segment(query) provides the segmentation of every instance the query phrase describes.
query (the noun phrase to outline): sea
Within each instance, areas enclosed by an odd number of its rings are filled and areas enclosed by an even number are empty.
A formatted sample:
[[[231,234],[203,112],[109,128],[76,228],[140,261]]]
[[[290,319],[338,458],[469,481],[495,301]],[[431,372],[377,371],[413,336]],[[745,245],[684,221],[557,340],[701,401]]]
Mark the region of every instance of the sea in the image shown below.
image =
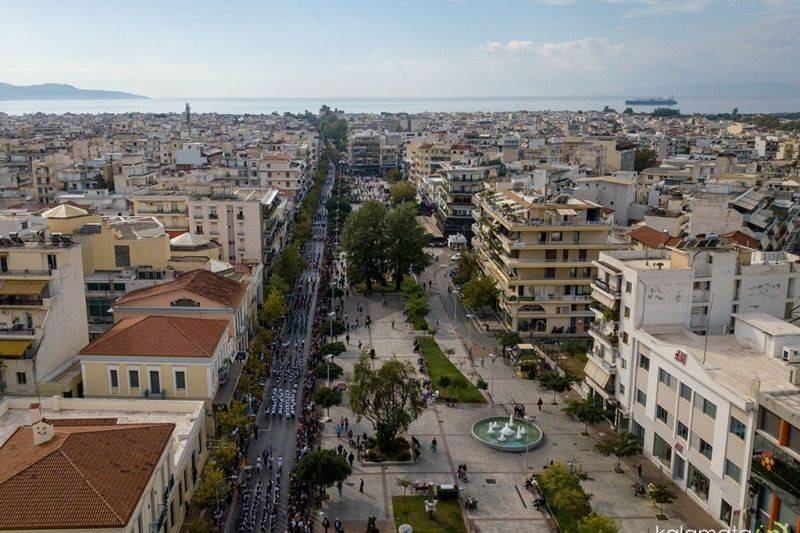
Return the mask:
[[[183,113],[185,103],[189,102],[193,113],[245,114],[264,114],[289,112],[301,113],[307,110],[315,113],[324,104],[352,113],[406,112],[411,113],[434,112],[482,112],[602,110],[606,106],[621,111],[628,107],[621,96],[574,97],[407,97],[385,98],[168,98],[132,99],[40,100],[16,100],[0,101],[0,114],[21,115],[41,112],[49,114],[80,113],[96,114],[109,113]],[[729,113],[736,107],[740,113],[800,112],[800,96],[791,98],[683,98],[676,96],[678,104],[671,107],[685,113]],[[651,112],[656,106],[630,106],[640,112]]]

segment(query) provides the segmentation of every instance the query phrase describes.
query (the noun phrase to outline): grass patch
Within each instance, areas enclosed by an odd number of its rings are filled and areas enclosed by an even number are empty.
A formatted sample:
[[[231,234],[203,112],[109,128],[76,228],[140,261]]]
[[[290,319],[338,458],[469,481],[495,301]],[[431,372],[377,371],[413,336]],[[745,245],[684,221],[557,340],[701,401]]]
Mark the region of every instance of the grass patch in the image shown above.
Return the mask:
[[[440,399],[453,398],[458,402],[469,403],[486,403],[485,398],[475,385],[470,382],[446,356],[436,342],[433,337],[417,337],[433,388],[440,391]],[[450,381],[445,388],[439,383],[444,376]]]
[[[413,316],[410,320],[414,330],[419,331],[429,331],[429,326],[425,318]]]
[[[396,527],[406,522],[411,525],[415,533],[466,533],[466,529],[460,508],[457,500],[440,500],[437,506],[437,511],[430,520],[425,511],[424,496],[412,495],[414,496],[393,496],[392,500],[393,512]]]
[[[578,381],[584,380],[585,375],[584,371],[588,358],[588,357],[585,353],[581,354],[567,354],[566,353],[562,354],[563,358],[559,357],[558,363],[559,367],[567,371],[578,378]]]

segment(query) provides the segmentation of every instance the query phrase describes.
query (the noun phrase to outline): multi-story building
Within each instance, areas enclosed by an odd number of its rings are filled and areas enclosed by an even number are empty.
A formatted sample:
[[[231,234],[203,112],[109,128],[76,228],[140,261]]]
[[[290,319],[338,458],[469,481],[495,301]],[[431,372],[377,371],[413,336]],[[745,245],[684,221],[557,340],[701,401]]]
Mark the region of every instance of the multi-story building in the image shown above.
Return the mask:
[[[285,201],[274,188],[258,189],[237,189],[201,197],[191,197],[188,205],[191,218],[190,230],[193,234],[202,235],[207,239],[217,241],[221,247],[221,259],[233,263],[260,263],[269,259],[274,252],[282,248],[285,239],[286,207]]]
[[[183,525],[188,501],[194,490],[208,453],[204,403],[196,401],[170,401],[137,399],[63,398],[55,397],[6,397],[0,404],[0,529],[15,531],[101,531],[117,533],[179,532]]]
[[[510,190],[499,190],[493,187],[473,197],[477,208],[473,211],[475,236],[473,243],[484,272],[495,280],[500,290],[499,306],[500,316],[506,328],[534,337],[574,336],[587,334],[592,315],[589,285],[595,270],[593,263],[601,251],[610,249],[609,234],[612,226],[599,205],[565,196],[555,197],[531,196]]]
[[[440,190],[436,196],[438,203],[435,215],[439,229],[445,236],[458,234],[463,235],[468,241],[473,237],[472,228],[473,221],[472,212],[474,208],[473,197],[484,189],[484,182],[488,174],[488,168],[483,166],[453,165],[445,164],[441,172],[444,178],[440,183]]]
[[[133,211],[135,216],[152,216],[158,218],[164,226],[164,228],[174,236],[189,230],[189,195],[177,192],[155,190],[136,193],[133,197]]]
[[[645,454],[706,510],[727,525],[742,526],[746,509],[753,507],[747,485],[758,421],[757,404],[767,391],[779,396],[800,394],[794,372],[782,358],[783,348],[800,343],[800,329],[782,320],[791,315],[797,299],[798,257],[778,252],[759,252],[720,244],[717,238],[679,241],[666,249],[641,249],[601,253],[595,264],[599,274],[592,280],[595,320],[590,331],[594,341],[585,370],[584,393],[603,399],[618,430],[631,430],[642,440]],[[769,516],[780,508],[772,503],[770,491],[756,503]]]
[[[381,170],[381,153],[382,137],[380,133],[373,131],[362,131],[352,134],[349,138],[349,142],[348,151],[349,159],[348,163],[350,172],[359,175],[379,175]]]
[[[258,165],[259,186],[268,188],[272,187],[278,190],[289,199],[296,199],[302,196],[308,184],[307,166],[303,160],[296,159],[287,154],[275,154],[264,156]]]
[[[81,247],[70,240],[54,236],[47,241],[42,233],[40,240],[24,241],[14,234],[9,238],[0,238],[0,333],[0,389],[9,394],[38,394],[40,383],[53,379],[73,357],[77,350],[88,342]]]

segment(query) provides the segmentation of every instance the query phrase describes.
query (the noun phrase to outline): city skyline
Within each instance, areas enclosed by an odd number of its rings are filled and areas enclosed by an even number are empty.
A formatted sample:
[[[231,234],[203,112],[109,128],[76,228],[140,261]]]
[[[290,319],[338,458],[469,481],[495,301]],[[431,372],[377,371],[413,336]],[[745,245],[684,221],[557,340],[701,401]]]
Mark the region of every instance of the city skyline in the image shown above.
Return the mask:
[[[3,8],[12,23],[0,37],[0,45],[13,52],[0,61],[0,81],[21,85],[55,82],[86,88],[126,91],[153,97],[290,97],[535,96],[618,94],[645,87],[657,90],[690,84],[747,84],[755,81],[799,85],[793,63],[800,39],[794,30],[800,20],[800,4],[778,0],[735,2],[707,0],[538,0],[513,2],[409,0],[391,3],[354,2],[234,3],[223,14],[210,2],[196,2],[163,13],[154,2],[109,6],[89,1],[69,8],[57,3],[11,4]]]

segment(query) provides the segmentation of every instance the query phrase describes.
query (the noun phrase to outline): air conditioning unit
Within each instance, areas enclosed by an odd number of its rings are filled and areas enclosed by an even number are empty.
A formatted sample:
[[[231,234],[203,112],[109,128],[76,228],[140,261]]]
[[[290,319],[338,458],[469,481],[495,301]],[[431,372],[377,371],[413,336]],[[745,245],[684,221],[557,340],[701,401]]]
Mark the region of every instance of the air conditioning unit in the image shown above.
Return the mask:
[[[800,387],[800,365],[794,365],[790,370],[789,379],[790,383],[796,386]]]
[[[787,346],[783,348],[782,357],[783,360],[791,364],[800,363],[800,346]]]

